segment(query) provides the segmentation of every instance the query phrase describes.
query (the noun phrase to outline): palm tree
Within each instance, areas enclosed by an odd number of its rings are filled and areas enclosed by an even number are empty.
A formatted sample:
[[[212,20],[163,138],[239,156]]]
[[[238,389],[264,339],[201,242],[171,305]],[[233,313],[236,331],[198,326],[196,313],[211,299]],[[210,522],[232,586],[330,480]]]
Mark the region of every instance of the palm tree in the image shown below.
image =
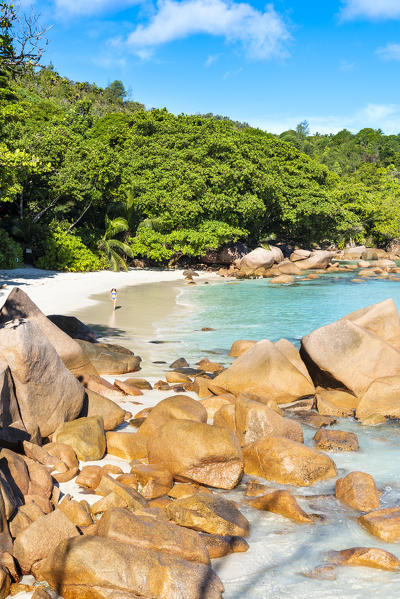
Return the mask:
[[[123,270],[127,270],[127,265],[123,256],[127,256],[133,258],[133,254],[131,248],[126,243],[114,238],[115,235],[129,230],[128,221],[124,218],[120,217],[110,220],[106,215],[106,230],[103,236],[98,243],[99,250],[103,252],[108,262],[111,269],[115,271]]]

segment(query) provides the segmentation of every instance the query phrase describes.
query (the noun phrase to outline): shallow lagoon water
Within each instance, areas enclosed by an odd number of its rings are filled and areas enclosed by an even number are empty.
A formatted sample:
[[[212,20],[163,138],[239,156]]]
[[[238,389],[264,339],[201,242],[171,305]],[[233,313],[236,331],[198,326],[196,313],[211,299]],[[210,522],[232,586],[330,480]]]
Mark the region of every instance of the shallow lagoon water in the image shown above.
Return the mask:
[[[251,522],[250,548],[248,552],[237,554],[215,561],[214,566],[225,586],[224,599],[275,599],[287,597],[298,599],[320,598],[333,599],[345,598],[362,599],[369,596],[391,598],[400,597],[400,574],[359,567],[337,567],[335,580],[315,580],[304,575],[312,569],[329,563],[329,551],[359,546],[380,547],[400,557],[400,544],[384,543],[364,530],[356,521],[360,513],[340,505],[334,497],[335,478],[307,488],[298,488],[266,482],[271,489],[285,488],[294,493],[304,510],[319,516],[314,525],[297,524],[275,514],[255,510],[243,504],[246,476],[239,488],[225,495],[242,503],[242,510]],[[268,338],[273,341],[285,337],[298,345],[302,336],[355,310],[392,297],[400,308],[400,282],[379,279],[358,283],[351,281],[355,273],[323,276],[316,280],[300,282],[292,286],[273,286],[266,280],[248,280],[236,284],[229,281],[186,287],[181,290],[175,312],[157,325],[159,338],[181,343],[167,347],[177,357],[184,354],[192,363],[207,355],[226,364],[231,362],[226,353],[235,339],[257,339]],[[329,453],[337,466],[339,478],[354,470],[366,471],[373,476],[381,492],[381,507],[400,506],[400,425],[395,421],[376,427],[363,427],[352,419],[339,419],[333,428],[356,432],[361,449],[357,452]],[[303,425],[306,444],[312,446],[316,430]],[[204,333],[202,327],[215,329]]]

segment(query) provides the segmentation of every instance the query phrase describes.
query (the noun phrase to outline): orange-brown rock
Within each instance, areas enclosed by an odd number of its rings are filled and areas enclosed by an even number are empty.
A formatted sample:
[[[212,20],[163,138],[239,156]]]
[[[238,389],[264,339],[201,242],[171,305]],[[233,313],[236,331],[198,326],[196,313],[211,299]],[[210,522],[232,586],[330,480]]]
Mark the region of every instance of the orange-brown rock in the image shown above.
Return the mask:
[[[400,349],[400,317],[395,303],[392,299],[388,299],[351,313],[344,317],[346,319],[370,331],[398,349]]]
[[[34,563],[43,559],[53,551],[61,541],[78,535],[77,528],[65,514],[60,510],[56,510],[53,512],[41,517],[36,520],[25,530],[16,537],[14,545],[14,555],[18,561],[23,572],[30,572]]]
[[[95,503],[91,505],[91,513],[94,515],[106,513],[109,510],[115,508],[127,508],[127,502],[122,496],[117,494],[114,492],[110,492]],[[97,526],[96,531],[97,533]]]
[[[197,401],[189,397],[182,395],[174,395],[163,400],[154,407],[140,428],[140,433],[149,437],[153,435],[162,426],[171,420],[184,419],[191,421],[203,422],[207,422],[207,413],[205,408]]]
[[[302,410],[294,411],[290,410],[290,416],[295,419],[302,423],[307,425],[313,428],[319,428],[329,426],[336,423],[336,419],[333,417],[324,416],[315,412],[311,410]]]
[[[198,493],[190,497],[183,499],[177,499],[166,507],[166,512],[169,518],[178,524],[196,530],[206,532],[212,534],[242,536],[247,536],[249,533],[249,523],[233,502],[228,500],[217,494]]]
[[[257,497],[261,495],[265,495],[267,492],[271,490],[264,484],[260,483],[255,480],[251,480],[248,484],[245,492],[245,496],[248,497]]]
[[[279,514],[296,522],[313,524],[313,520],[299,505],[293,495],[286,491],[282,490],[278,490],[247,500],[249,505],[255,508]]]
[[[335,477],[337,473],[334,462],[325,454],[302,444],[285,438],[275,437],[267,437],[260,442],[251,444],[244,449],[244,469],[247,474],[258,476],[275,482],[300,486],[309,486],[320,480]]]
[[[80,537],[61,542],[42,564],[39,571],[41,578],[47,580],[51,587],[59,594],[67,599],[128,599],[147,598],[168,599],[181,597],[186,599],[221,599],[223,588],[222,584],[209,565],[185,560],[176,556],[137,547],[133,552],[130,544],[95,535]],[[82,573],[82,564],[84,564],[84,577]]]
[[[209,560],[207,549],[199,534],[192,530],[183,528],[171,522],[158,520],[149,516],[132,514],[128,510],[120,508],[112,508],[105,513],[97,524],[97,536],[109,538],[144,549],[149,549],[173,555],[192,561],[208,564]]]
[[[118,475],[123,474],[123,470],[118,466],[111,464],[107,464],[103,466],[102,465],[102,470],[107,474],[114,474]]]
[[[378,415],[397,418],[400,417],[400,375],[394,376],[379,378],[372,382],[361,399],[357,407],[356,413],[356,417],[361,420],[365,420],[366,418],[375,414]]]
[[[242,446],[259,441],[268,436],[274,436],[285,437],[299,442],[303,442],[303,433],[300,424],[292,420],[281,416],[267,406],[257,401],[253,401],[241,393],[236,400],[236,410],[235,415],[236,433]]]
[[[220,372],[224,370],[224,366],[221,364],[217,362],[213,362],[206,358],[205,358],[198,363],[199,368],[203,369],[205,372],[210,373],[216,373]]]
[[[372,382],[376,379],[389,376],[400,375],[400,353],[396,348],[374,333],[349,320],[343,319],[328,325],[317,329],[302,339],[301,355],[315,383],[325,388],[339,387],[352,393],[357,397],[362,397]]]
[[[116,388],[114,385],[98,375],[90,375],[87,379],[86,384],[86,388],[103,396],[109,399],[116,401],[120,401],[124,394],[121,390]]]
[[[286,339],[282,338],[275,343],[275,347],[299,370],[310,382],[312,385],[312,380],[310,375],[302,359],[301,358],[299,350],[293,344]]]
[[[77,477],[75,482],[79,486],[94,490],[100,483],[101,478],[104,473],[101,467],[96,465],[84,466],[81,471]]]
[[[359,523],[367,529],[371,534],[376,536],[386,542],[396,542],[400,540],[400,507],[390,507],[392,508],[378,509],[363,515],[358,518]]]
[[[214,415],[213,422],[214,426],[220,427],[224,427],[234,432],[235,432],[236,428],[235,415],[235,406],[236,405],[232,404],[222,406]]]
[[[232,345],[229,354],[229,356],[234,357],[239,357],[249,349],[253,347],[253,346],[258,342],[254,340],[236,340]]]
[[[8,571],[5,567],[1,566],[0,567],[0,599],[5,599],[9,596],[11,582],[11,578]]]
[[[168,496],[174,499],[182,499],[188,497],[190,497],[195,494],[199,492],[206,492],[210,493],[211,491],[205,487],[197,484],[189,483],[176,483],[168,492]]]
[[[207,398],[199,401],[205,408],[207,412],[208,419],[213,419],[216,413],[222,406],[231,404],[232,400],[223,396],[212,396]]]
[[[139,396],[143,395],[143,393],[141,389],[135,385],[132,381],[136,380],[135,379],[131,379],[121,380],[116,379],[114,382],[115,387],[116,387],[122,391],[126,394],[130,396]]]
[[[98,374],[124,374],[140,370],[141,357],[135,356],[130,350],[117,345],[102,343],[92,343],[82,340],[77,340],[77,342],[83,350]]]
[[[272,399],[280,403],[286,403],[309,395],[313,395],[315,391],[314,386],[306,376],[269,340],[264,340],[259,342],[243,354],[228,368],[214,379],[214,383],[237,395],[241,393],[253,393],[259,396],[263,402]]]
[[[316,390],[316,399],[318,412],[323,415],[335,417],[345,417],[352,416],[359,402],[359,398],[357,398],[353,395],[339,389],[324,389],[319,386]]]
[[[336,481],[336,498],[341,502],[352,508],[365,512],[378,508],[380,503],[377,489],[373,477],[365,472],[354,471]]]
[[[52,442],[46,445],[44,449],[53,459],[58,459],[66,467],[66,471],[62,473],[57,472],[53,472],[52,477],[58,482],[67,482],[76,476],[79,470],[79,463],[75,452],[71,446],[61,443]],[[57,464],[54,469],[57,470]]]
[[[148,437],[140,433],[130,433],[110,431],[106,433],[107,449],[107,453],[126,460],[130,461],[147,457],[147,445]]]
[[[361,419],[361,425],[366,426],[376,426],[382,424],[386,422],[386,417],[380,414],[373,414],[371,415]]]
[[[135,474],[131,473],[128,474],[124,473],[118,476],[116,480],[122,484],[126,486],[131,487],[137,490],[138,486],[138,480]]]
[[[131,473],[135,475],[139,484],[140,493],[147,499],[154,499],[168,493],[173,488],[173,480],[171,472],[164,467],[156,464],[146,464],[134,463],[131,467]]]
[[[9,526],[11,534],[14,538],[20,533],[29,527],[32,522],[45,515],[45,514],[38,504],[32,501],[30,503],[20,506],[17,512],[14,516]],[[3,523],[2,542],[2,549],[7,549],[4,545],[4,535],[7,530],[5,523]],[[9,547],[11,551],[11,543]]]
[[[361,566],[385,570],[396,571],[400,569],[400,560],[394,555],[380,548],[360,547],[354,547],[349,549],[339,551],[331,552],[329,556],[332,561],[337,564],[343,566]]]
[[[336,430],[319,429],[314,437],[316,444],[316,448],[325,451],[357,451],[359,448],[358,439],[356,434],[351,432]]]
[[[60,509],[71,521],[76,526],[81,528],[92,525],[93,521],[90,515],[83,505],[77,501],[72,499],[70,495],[66,495],[60,503],[58,504],[57,509]]]
[[[170,385],[165,381],[159,380],[154,385],[154,389],[162,391],[169,390],[171,389]]]
[[[71,446],[80,460],[87,461],[99,460],[103,457],[106,449],[106,440],[104,432],[103,418],[96,416],[80,418],[71,422],[66,422],[58,427],[53,437],[56,442],[60,443],[64,443]]]
[[[32,599],[51,599],[51,597],[43,587],[36,587],[36,588],[32,596]]]
[[[124,410],[112,400],[88,389],[86,395],[87,395],[86,399],[85,408],[82,414],[89,417],[101,417],[103,420],[104,431],[112,430],[124,422],[127,414],[125,410]]]
[[[149,463],[160,464],[169,470],[175,479],[185,482],[191,481],[223,489],[231,489],[235,487],[241,478],[243,471],[243,458],[239,443],[234,434],[228,429],[188,420],[172,420],[159,429],[157,434],[148,440],[148,455]]]
[[[210,388],[210,380],[206,377],[200,376],[196,376],[192,386],[192,390],[198,395],[199,399],[205,399],[213,395],[213,394]]]
[[[137,492],[134,488],[126,486],[122,484],[108,475],[103,474],[98,485],[94,491],[98,495],[105,496],[112,492],[121,497],[124,501],[127,507],[134,509],[146,507],[147,503],[144,497]]]
[[[166,375],[166,379],[168,383],[191,383],[191,379],[186,375],[182,373],[175,371],[171,371],[173,372],[168,372]]]
[[[271,284],[286,284],[284,285],[292,284],[295,280],[296,279],[292,276],[287,274],[281,274],[270,279],[269,282]]]
[[[211,559],[223,557],[230,554],[240,552],[245,552],[250,548],[247,542],[244,538],[237,536],[226,536],[204,533],[199,533],[207,548],[209,556]]]

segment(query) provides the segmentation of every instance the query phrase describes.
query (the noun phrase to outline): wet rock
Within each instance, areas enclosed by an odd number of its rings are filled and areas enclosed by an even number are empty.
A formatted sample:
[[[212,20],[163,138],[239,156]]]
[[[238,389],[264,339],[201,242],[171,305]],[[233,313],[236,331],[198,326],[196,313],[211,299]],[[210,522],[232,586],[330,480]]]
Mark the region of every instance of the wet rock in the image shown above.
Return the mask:
[[[189,363],[187,361],[184,357],[181,357],[171,363],[170,368],[174,369],[177,368],[184,368],[189,367]]]
[[[236,405],[232,404],[222,406],[215,414],[213,421],[214,426],[220,427],[224,427],[234,432],[235,432],[236,428],[235,417],[235,406]]]
[[[227,429],[188,420],[172,420],[159,429],[156,435],[149,439],[148,448],[148,455],[149,463],[164,465],[176,479],[184,482],[191,481],[223,489],[233,489],[241,478],[243,471],[243,458],[240,446],[234,434]]]
[[[244,538],[237,536],[226,536],[204,533],[200,533],[200,536],[204,542],[207,548],[210,559],[220,558],[233,553],[241,552],[245,552],[250,548],[247,542]]]
[[[373,414],[371,415],[361,419],[361,425],[368,426],[375,426],[386,423],[386,418],[383,416],[379,414]]]
[[[246,489],[245,496],[248,497],[257,497],[261,495],[265,495],[267,492],[271,490],[264,484],[258,482],[254,480],[250,480],[248,484]]]
[[[270,284],[283,284],[288,285],[293,283],[295,279],[293,278],[295,277],[286,274],[282,274],[282,275],[277,276],[270,279]]]
[[[65,366],[51,343],[34,320],[22,321],[8,322],[0,331],[0,359],[8,365],[13,381],[21,420],[26,430],[32,434],[36,432],[38,427],[42,436],[47,436],[55,431],[60,423],[76,418],[81,411],[84,395],[84,391],[82,386]]]
[[[114,385],[119,389],[125,393],[126,395],[133,396],[139,396],[143,395],[143,392],[133,383],[134,379],[118,380],[118,379],[114,381]]]
[[[372,382],[361,399],[357,407],[356,413],[356,417],[363,421],[367,418],[373,415],[387,416],[396,418],[400,417],[400,375],[380,378]]]
[[[257,343],[257,341],[251,340],[236,340],[232,345],[229,354],[229,356],[234,357],[238,357],[240,356],[246,351],[252,347]]]
[[[225,499],[220,495],[205,493],[198,493],[190,497],[183,499],[177,499],[166,507],[166,512],[169,518],[181,526],[183,526],[212,534],[240,536],[247,536],[249,533],[249,523],[233,502]]]
[[[97,524],[97,536],[109,538],[144,549],[148,549],[177,556],[187,560],[208,564],[209,558],[206,546],[199,534],[194,531],[178,526],[171,522],[158,520],[149,516],[131,514],[128,510],[119,508],[112,508],[105,513]]]
[[[96,370],[98,374],[124,374],[140,370],[141,358],[134,355],[131,351],[116,345],[100,343],[91,343],[81,340],[77,340],[80,346],[91,363]]]
[[[131,465],[131,473],[135,475],[140,485],[140,493],[147,499],[154,499],[166,494],[173,488],[173,481],[171,472],[162,466],[154,464],[143,464],[137,463]]]
[[[359,523],[367,529],[371,534],[376,536],[386,542],[396,542],[400,540],[400,507],[391,507],[393,508],[378,509],[363,515],[358,518]]]
[[[106,440],[104,432],[103,421],[101,417],[92,417],[80,418],[71,422],[65,423],[58,428],[54,435],[55,441],[69,445],[73,448],[79,460],[86,461],[92,461],[102,459],[106,450]]]
[[[352,416],[360,400],[353,395],[339,389],[324,389],[319,386],[316,390],[316,394],[317,408],[319,413],[326,416],[339,417],[345,417]]]
[[[236,432],[242,446],[259,441],[268,436],[272,436],[285,437],[299,442],[303,442],[303,433],[300,424],[292,420],[283,417],[262,403],[248,399],[245,394],[240,394],[236,401],[235,421],[236,427]]]
[[[349,391],[357,397],[362,397],[372,382],[377,379],[386,376],[400,375],[400,354],[397,350],[375,334],[349,320],[343,319],[332,324],[319,328],[302,339],[301,354],[315,383],[325,388],[334,387]],[[380,359],[375,359],[378,354]]]
[[[348,549],[330,553],[330,559],[335,563],[342,566],[361,566],[385,570],[396,571],[400,569],[400,560],[392,554],[380,548],[360,547],[356,547]]]
[[[335,464],[328,456],[302,444],[288,439],[277,437],[267,437],[260,442],[251,444],[244,449],[244,467],[246,474],[262,477],[275,482],[300,486],[309,486],[320,480],[331,478],[337,475]]]
[[[223,587],[219,579],[209,566],[201,563],[191,562],[175,556],[137,547],[133,552],[131,544],[97,536],[85,536],[60,543],[55,551],[50,554],[40,569],[40,574],[59,594],[70,599],[109,599],[112,594],[112,599],[135,599],[139,596],[145,598],[169,599],[173,597],[189,599],[221,599]],[[82,579],[82,564],[85,564],[85,575]]]
[[[255,498],[253,499],[249,499],[247,503],[254,508],[271,512],[281,515],[296,522],[313,524],[313,520],[299,505],[294,497],[288,491],[277,490]]]
[[[336,419],[332,417],[323,416],[313,411],[309,410],[300,410],[296,411],[290,410],[290,414],[291,418],[298,420],[300,422],[313,428],[319,428],[329,426],[336,423]]]
[[[140,428],[140,433],[149,437],[153,435],[160,427],[172,420],[183,419],[201,422],[207,422],[207,413],[205,408],[197,401],[189,397],[182,395],[176,395],[167,398],[158,403],[153,409]]]
[[[314,385],[308,379],[270,340],[264,340],[259,342],[243,354],[227,369],[214,379],[214,383],[235,394],[244,393],[253,393],[259,396],[262,401],[274,400],[278,403],[286,403],[309,395],[313,395],[315,391]]]
[[[324,566],[319,566],[310,571],[305,572],[301,572],[301,575],[308,578],[319,580],[329,580],[333,581],[336,580],[336,570],[334,566],[330,565]]]
[[[325,451],[358,451],[359,447],[357,435],[351,432],[335,430],[319,429],[314,437],[316,444],[316,448]]]
[[[339,478],[336,482],[336,497],[339,501],[352,508],[365,512],[378,508],[380,503],[377,489],[373,477],[365,472],[353,471],[343,478]]]
[[[62,541],[79,535],[78,531],[76,527],[66,515],[60,510],[57,510],[39,518],[35,521],[25,530],[16,537],[14,545],[14,555],[18,561],[23,572],[30,572],[34,563],[47,557],[57,546]]]
[[[147,445],[148,437],[140,433],[130,433],[110,431],[106,433],[107,449],[107,453],[126,460],[130,461],[147,457]]]

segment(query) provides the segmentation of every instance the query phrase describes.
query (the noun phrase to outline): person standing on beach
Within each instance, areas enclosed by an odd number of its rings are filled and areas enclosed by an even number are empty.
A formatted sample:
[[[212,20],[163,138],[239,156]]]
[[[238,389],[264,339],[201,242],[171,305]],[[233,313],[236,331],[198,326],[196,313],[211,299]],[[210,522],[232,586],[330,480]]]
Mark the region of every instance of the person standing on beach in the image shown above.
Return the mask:
[[[110,293],[111,293],[111,299],[113,306],[114,310],[116,309],[117,295],[117,290],[114,288],[113,288]]]

